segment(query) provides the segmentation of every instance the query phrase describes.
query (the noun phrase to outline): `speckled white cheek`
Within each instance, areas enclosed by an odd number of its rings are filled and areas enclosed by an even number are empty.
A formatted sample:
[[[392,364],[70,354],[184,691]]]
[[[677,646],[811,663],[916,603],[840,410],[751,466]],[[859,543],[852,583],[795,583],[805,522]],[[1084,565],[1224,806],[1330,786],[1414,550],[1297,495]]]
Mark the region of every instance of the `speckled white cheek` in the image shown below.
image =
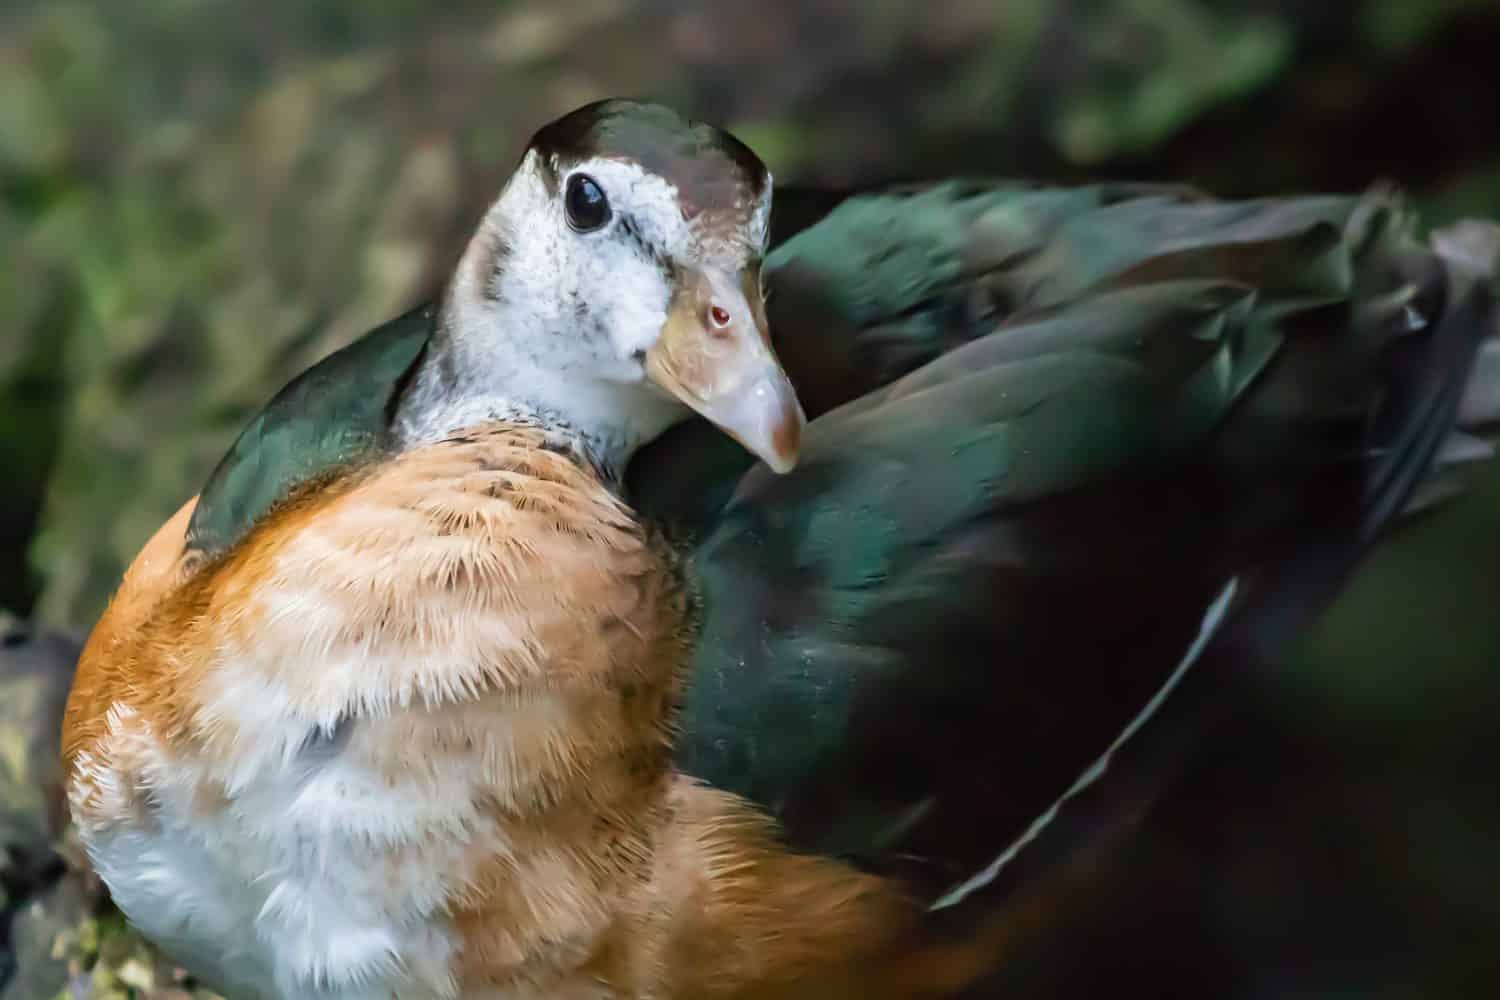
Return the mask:
[[[573,173],[586,173],[598,182],[612,205],[612,219],[597,232],[578,233],[567,225],[558,196],[540,179],[530,156],[499,202],[490,222],[510,233],[500,290],[508,306],[533,317],[537,360],[556,371],[587,365],[601,378],[640,378],[640,368],[631,358],[654,344],[665,321],[671,290],[660,260],[682,259],[689,250],[691,235],[674,186],[632,164],[606,159],[586,161],[558,180],[561,189]],[[622,228],[628,218],[632,233]]]
[[[663,260],[677,261],[687,251],[690,234],[673,186],[636,165],[612,160],[592,160],[573,169],[594,175],[613,205],[612,221],[596,233],[576,233],[567,224],[557,189],[543,176],[534,153],[529,153],[486,217],[455,273],[445,304],[442,343],[434,352],[445,353],[441,380],[420,375],[399,419],[399,433],[409,442],[430,441],[487,420],[532,416],[579,432],[597,446],[602,464],[622,467],[632,450],[688,415],[686,408],[655,390],[645,381],[643,355],[658,338],[665,323],[673,288]]]

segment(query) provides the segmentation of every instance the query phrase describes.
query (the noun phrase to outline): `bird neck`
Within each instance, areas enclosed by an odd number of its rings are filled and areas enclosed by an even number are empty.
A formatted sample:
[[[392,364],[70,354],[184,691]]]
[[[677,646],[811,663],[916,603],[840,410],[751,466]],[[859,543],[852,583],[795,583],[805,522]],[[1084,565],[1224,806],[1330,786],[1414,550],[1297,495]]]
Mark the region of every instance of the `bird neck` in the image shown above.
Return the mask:
[[[641,382],[639,366],[618,359],[605,323],[618,321],[622,306],[595,301],[609,287],[601,282],[584,283],[579,276],[581,263],[566,256],[565,247],[527,221],[545,215],[550,200],[529,157],[491,207],[460,259],[445,290],[426,347],[398,403],[393,427],[399,448],[434,443],[482,423],[505,421],[539,427],[560,447],[567,447],[616,483],[635,451],[690,414],[684,406]],[[636,321],[647,326],[664,321],[665,289],[659,319],[649,309]],[[636,288],[629,302],[642,297]]]
[[[511,315],[517,307],[489,302],[480,332],[473,319],[446,307],[438,315],[430,338],[398,399],[391,427],[399,450],[436,443],[483,424],[506,423],[536,427],[545,432],[549,446],[573,453],[579,460],[593,467],[607,483],[617,486],[633,453],[682,418],[677,405],[638,385],[620,384],[581,375],[562,360],[548,357],[548,344],[567,344],[566,330],[539,338],[528,333],[531,318]]]

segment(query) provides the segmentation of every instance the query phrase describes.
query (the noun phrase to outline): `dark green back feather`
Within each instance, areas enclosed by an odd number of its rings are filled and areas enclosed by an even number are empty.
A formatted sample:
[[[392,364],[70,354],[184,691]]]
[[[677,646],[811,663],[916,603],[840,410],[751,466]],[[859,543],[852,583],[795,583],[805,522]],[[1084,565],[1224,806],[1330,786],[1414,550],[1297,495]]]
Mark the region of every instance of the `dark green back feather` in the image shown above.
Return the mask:
[[[852,198],[777,249],[768,261],[773,334],[793,380],[814,400],[802,463],[786,478],[755,468],[701,425],[682,427],[639,456],[630,478],[641,509],[697,539],[691,562],[703,600],[703,623],[681,721],[678,761],[691,774],[756,801],[778,817],[793,845],[904,873],[935,894],[991,860],[1090,766],[1176,668],[1229,579],[1239,579],[1227,634],[1271,645],[1312,612],[1409,494],[1451,421],[1469,357],[1495,317],[1487,291],[1415,241],[1398,203],[1386,195],[1222,203],[1179,192],[1117,188],[1065,190],[948,184],[922,192]]]
[[[187,531],[187,548],[211,557],[237,543],[263,515],[298,486],[337,470],[355,467],[383,453],[394,399],[403,379],[421,353],[431,331],[433,308],[423,305],[382,326],[316,364],[283,388],[241,433],[204,485]]]

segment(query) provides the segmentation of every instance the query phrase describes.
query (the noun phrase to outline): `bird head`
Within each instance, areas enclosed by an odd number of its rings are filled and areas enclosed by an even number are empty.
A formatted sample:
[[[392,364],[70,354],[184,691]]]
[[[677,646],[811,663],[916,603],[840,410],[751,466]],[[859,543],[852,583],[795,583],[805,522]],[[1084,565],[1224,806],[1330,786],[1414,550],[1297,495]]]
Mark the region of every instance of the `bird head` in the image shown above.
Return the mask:
[[[529,406],[627,454],[694,412],[706,418],[780,473],[794,466],[805,420],[799,401],[770,344],[761,284],[761,265],[768,234],[772,181],[766,166],[731,134],[655,105],[613,99],[583,107],[539,130],[460,261],[446,302],[446,324],[459,345],[452,378],[504,379],[511,396],[522,391]]]

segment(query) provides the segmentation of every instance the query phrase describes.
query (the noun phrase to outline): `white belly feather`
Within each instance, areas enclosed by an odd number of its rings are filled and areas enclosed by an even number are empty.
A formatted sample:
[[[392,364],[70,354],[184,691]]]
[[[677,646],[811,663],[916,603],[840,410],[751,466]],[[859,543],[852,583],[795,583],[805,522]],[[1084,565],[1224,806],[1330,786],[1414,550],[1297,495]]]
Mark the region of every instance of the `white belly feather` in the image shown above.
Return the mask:
[[[99,772],[80,759],[75,795],[92,782],[99,792],[117,797],[119,821],[81,830],[93,864],[125,915],[173,958],[232,999],[456,997],[450,974],[451,944],[431,912],[441,900],[441,859],[455,848],[429,842],[419,853],[379,834],[380,817],[408,815],[420,791],[388,785],[341,753],[336,739],[263,771],[236,790],[232,801],[206,801],[192,764],[170,758],[127,708],[112,717],[113,761],[130,762],[133,774]]]
[[[127,917],[183,965],[235,1000],[313,998],[427,998],[482,997],[502,982],[507,994],[600,996],[600,980],[585,967],[621,919],[618,892],[640,874],[643,830],[663,783],[631,770],[640,759],[665,769],[665,731],[654,723],[665,710],[680,654],[681,618],[661,562],[626,511],[589,472],[564,456],[538,450],[536,431],[499,428],[444,447],[407,452],[347,491],[330,493],[324,507],[217,570],[207,607],[110,624],[117,636],[84,656],[82,692],[111,692],[72,760],[69,789],[74,819],[95,866]],[[564,799],[578,815],[604,810],[627,826],[573,823],[564,841],[542,819]],[[616,868],[601,869],[595,859],[617,849]]]

